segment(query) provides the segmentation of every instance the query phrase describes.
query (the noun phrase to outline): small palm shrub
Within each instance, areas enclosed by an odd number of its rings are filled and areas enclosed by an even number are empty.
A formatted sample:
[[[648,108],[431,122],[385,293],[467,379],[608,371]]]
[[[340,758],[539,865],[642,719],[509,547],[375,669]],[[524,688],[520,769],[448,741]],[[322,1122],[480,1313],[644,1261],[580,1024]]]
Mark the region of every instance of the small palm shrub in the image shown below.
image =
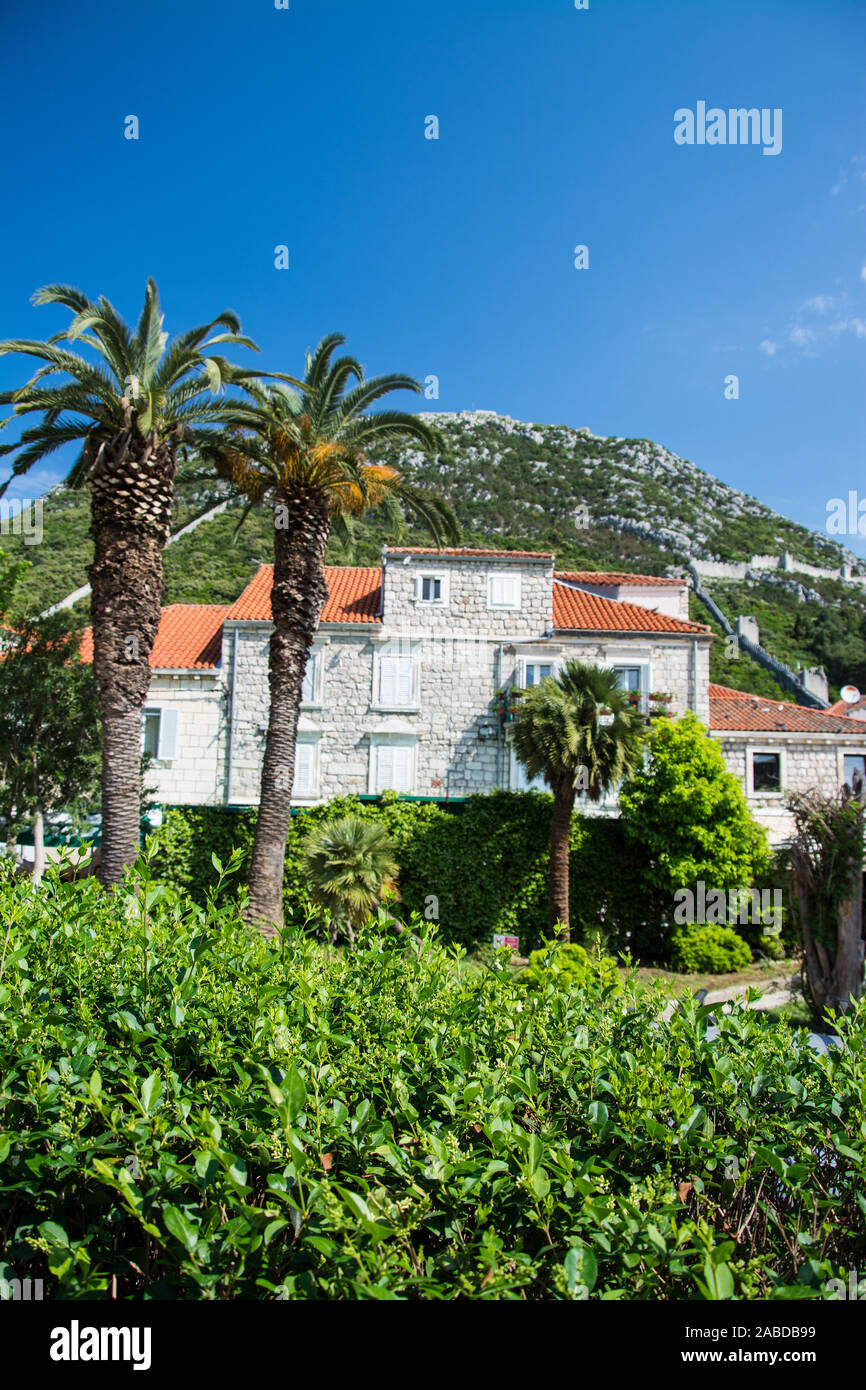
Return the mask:
[[[616,960],[611,956],[591,957],[582,945],[564,942],[551,948],[536,950],[530,954],[528,969],[518,978],[526,988],[538,988],[552,982],[557,988],[570,993],[590,986],[600,987],[603,993],[616,993],[623,987]]]
[[[731,928],[713,924],[693,924],[672,933],[670,958],[672,968],[682,973],[730,973],[741,969],[750,964],[753,958],[748,944]]]
[[[350,813],[322,823],[310,835],[304,847],[304,864],[313,902],[328,910],[335,928],[343,926],[351,941],[356,929],[373,914],[385,895],[394,892],[398,866],[394,859],[394,842],[380,823]]]

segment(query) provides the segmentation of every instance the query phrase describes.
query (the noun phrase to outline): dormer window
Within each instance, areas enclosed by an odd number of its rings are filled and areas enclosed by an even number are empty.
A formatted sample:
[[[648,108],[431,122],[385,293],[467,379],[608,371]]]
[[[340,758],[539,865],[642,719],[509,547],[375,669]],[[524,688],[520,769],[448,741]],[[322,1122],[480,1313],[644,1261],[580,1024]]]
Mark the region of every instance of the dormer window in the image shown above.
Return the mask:
[[[414,595],[416,602],[432,606],[445,606],[448,601],[448,576],[438,572],[426,572],[415,576]]]
[[[515,609],[520,607],[521,598],[520,581],[520,576],[516,574],[506,574],[494,573],[489,576],[488,587],[488,608],[504,608]]]

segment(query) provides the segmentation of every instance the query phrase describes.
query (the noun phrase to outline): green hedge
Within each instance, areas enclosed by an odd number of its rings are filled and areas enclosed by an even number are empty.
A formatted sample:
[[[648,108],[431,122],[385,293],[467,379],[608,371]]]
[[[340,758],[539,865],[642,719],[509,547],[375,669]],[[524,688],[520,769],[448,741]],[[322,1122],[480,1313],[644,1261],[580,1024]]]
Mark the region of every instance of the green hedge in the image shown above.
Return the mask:
[[[443,939],[471,949],[490,944],[493,933],[518,934],[521,952],[527,953],[541,942],[547,927],[547,869],[552,797],[537,793],[496,792],[472,797],[450,810],[438,803],[415,802],[387,795],[375,804],[347,796],[293,815],[287,846],[285,888],[286,918],[300,927],[312,913],[301,873],[301,847],[309,827],[325,817],[351,810],[382,821],[396,842],[403,907],[440,924]],[[601,938],[608,949],[624,949],[639,931],[647,900],[641,889],[639,857],[626,845],[619,820],[575,815],[572,829],[571,880],[571,922],[576,940]],[[226,864],[234,847],[244,851],[238,875],[242,878],[248,866],[255,823],[255,810],[236,812],[210,808],[170,808],[158,833],[154,869],[161,880],[189,890],[200,903],[217,878],[211,854]]]

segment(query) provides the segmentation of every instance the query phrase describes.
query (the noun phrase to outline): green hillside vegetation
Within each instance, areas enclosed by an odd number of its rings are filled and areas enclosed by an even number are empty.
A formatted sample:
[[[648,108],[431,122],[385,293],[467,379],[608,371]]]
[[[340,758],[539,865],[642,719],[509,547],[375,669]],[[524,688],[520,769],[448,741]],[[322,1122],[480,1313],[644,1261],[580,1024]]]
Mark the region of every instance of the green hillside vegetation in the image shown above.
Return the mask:
[[[840,582],[824,579],[809,579],[804,582],[825,600],[825,607],[813,601],[802,602],[796,594],[768,581],[713,581],[708,591],[732,623],[738,614],[753,615],[758,622],[761,646],[790,667],[824,665],[829,678],[832,698],[838,698],[839,687],[850,683],[866,690],[866,596]],[[766,680],[766,673],[741,652],[739,660],[727,664],[744,669],[746,661]],[[755,689],[757,694],[778,694],[778,688],[772,683],[770,689]],[[708,621],[707,610],[698,604],[702,615],[699,621]],[[723,682],[752,690],[740,682],[731,680]],[[711,662],[720,663],[720,653],[712,653]]]

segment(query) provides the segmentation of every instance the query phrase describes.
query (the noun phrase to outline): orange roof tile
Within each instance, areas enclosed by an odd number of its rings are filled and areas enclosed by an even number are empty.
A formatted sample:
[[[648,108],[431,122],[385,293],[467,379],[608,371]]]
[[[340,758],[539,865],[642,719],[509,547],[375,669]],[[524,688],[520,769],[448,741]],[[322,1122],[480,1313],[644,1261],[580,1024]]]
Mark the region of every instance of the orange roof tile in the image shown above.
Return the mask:
[[[220,660],[222,624],[229,610],[228,605],[175,604],[162,608],[160,624],[149,660],[150,667],[154,669],[186,670],[191,669],[214,669]],[[89,663],[93,658],[92,628],[88,627],[81,636],[81,659]]]
[[[329,593],[320,618],[323,623],[380,623],[381,570],[376,567],[325,566],[325,575]],[[226,614],[226,620],[271,621],[272,615],[270,598],[273,579],[273,565],[263,565]]]
[[[776,732],[841,734],[856,738],[856,728],[847,717],[839,717],[825,711],[803,707],[790,702],[770,699],[711,683],[709,687],[710,703],[710,729],[749,732]]]
[[[685,585],[686,580],[668,577],[658,577],[620,572],[557,572],[553,577],[571,582],[592,584],[602,587],[618,587],[624,585],[673,587]]]
[[[673,618],[637,605],[613,600],[568,587],[554,581],[553,592],[554,628],[561,631],[676,633],[694,635],[708,635],[710,630],[705,625]]]

